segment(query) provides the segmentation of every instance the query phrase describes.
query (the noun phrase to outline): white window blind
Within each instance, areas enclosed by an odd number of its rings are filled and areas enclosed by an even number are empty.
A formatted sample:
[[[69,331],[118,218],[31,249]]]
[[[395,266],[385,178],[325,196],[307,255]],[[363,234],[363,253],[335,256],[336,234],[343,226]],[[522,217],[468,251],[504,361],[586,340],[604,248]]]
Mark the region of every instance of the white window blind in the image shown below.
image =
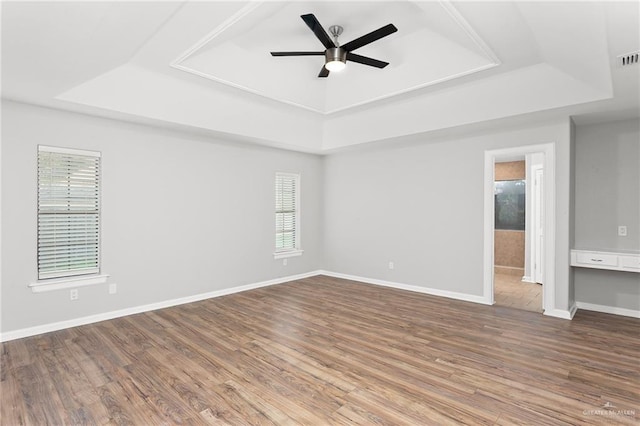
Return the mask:
[[[299,184],[299,175],[295,174],[281,173],[277,173],[275,182],[276,206],[275,216],[276,232],[275,251],[280,252],[294,250],[299,248]]]
[[[99,273],[100,213],[100,153],[96,152],[39,146],[38,163],[38,279],[56,278]]]

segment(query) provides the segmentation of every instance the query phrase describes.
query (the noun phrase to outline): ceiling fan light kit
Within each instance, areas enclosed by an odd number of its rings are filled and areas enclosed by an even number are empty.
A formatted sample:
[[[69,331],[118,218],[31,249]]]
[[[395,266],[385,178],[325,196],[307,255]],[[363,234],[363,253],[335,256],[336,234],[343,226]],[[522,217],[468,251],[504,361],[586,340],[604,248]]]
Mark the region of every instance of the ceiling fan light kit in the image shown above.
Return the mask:
[[[346,67],[346,51],[339,47],[334,48],[330,48],[325,51],[325,68],[331,72],[338,72],[342,70]]]
[[[271,52],[271,56],[325,56],[325,63],[322,67],[317,77],[326,78],[330,72],[339,72],[345,68],[347,60],[378,68],[385,68],[389,63],[371,58],[352,53],[352,51],[385,37],[397,31],[397,29],[393,24],[389,24],[358,38],[351,41],[342,46],[338,42],[338,38],[344,29],[340,26],[336,25],[329,27],[329,31],[334,38],[333,42],[313,14],[300,15],[303,20],[325,47],[325,52],[310,51],[300,52]]]

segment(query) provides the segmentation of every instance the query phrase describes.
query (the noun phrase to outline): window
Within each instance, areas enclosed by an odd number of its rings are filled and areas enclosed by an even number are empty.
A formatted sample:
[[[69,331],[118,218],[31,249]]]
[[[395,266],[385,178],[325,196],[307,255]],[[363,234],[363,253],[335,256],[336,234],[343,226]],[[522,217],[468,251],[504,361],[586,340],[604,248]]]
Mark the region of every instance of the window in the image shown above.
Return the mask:
[[[38,214],[37,251],[38,279],[58,278],[100,273],[100,153],[43,146],[38,146],[38,197],[37,202]]]
[[[496,181],[494,185],[495,209],[495,229],[502,230],[525,230],[525,180],[511,180],[509,181]]]
[[[302,254],[302,250],[300,250],[300,228],[299,205],[299,188],[300,176],[296,174],[284,173],[276,173],[275,186],[275,251],[274,256],[277,258],[293,256]]]

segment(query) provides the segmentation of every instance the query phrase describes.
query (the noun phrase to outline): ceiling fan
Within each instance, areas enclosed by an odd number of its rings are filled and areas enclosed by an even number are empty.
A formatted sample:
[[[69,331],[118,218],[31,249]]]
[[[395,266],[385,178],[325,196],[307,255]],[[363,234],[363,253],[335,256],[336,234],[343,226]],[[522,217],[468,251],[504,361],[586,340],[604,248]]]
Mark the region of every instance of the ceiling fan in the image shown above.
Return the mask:
[[[300,15],[303,20],[324,46],[327,50],[321,51],[275,52],[271,52],[271,56],[325,56],[325,63],[317,77],[326,78],[331,71],[336,72],[344,69],[347,60],[378,68],[384,68],[389,63],[353,53],[353,51],[389,35],[397,31],[397,29],[393,24],[389,24],[351,41],[341,46],[337,40],[343,30],[342,26],[334,25],[328,28],[335,40],[332,40],[320,24],[316,17],[312,14]]]

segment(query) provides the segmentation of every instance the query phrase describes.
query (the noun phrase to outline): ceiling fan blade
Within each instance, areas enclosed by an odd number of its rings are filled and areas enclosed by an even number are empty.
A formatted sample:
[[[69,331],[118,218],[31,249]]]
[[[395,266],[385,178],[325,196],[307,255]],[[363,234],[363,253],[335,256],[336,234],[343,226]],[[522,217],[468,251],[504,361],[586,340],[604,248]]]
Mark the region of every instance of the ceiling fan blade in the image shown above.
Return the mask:
[[[349,52],[348,51],[346,57],[348,61],[356,62],[362,64],[367,65],[378,68],[382,68],[386,67],[389,63],[371,58],[359,55]]]
[[[349,52],[359,48],[391,34],[397,31],[397,28],[393,24],[389,24],[358,38],[351,41],[341,46],[345,50]]]
[[[308,14],[304,15],[301,15],[301,17],[308,27],[313,31],[316,36],[327,49],[336,47],[334,43],[323,28],[319,22],[313,14]]]
[[[326,54],[323,52],[315,52],[305,51],[299,52],[293,51],[291,52],[270,52],[272,56],[323,56]]]
[[[319,74],[318,75],[319,78],[323,78],[328,77],[330,72],[323,66]]]

